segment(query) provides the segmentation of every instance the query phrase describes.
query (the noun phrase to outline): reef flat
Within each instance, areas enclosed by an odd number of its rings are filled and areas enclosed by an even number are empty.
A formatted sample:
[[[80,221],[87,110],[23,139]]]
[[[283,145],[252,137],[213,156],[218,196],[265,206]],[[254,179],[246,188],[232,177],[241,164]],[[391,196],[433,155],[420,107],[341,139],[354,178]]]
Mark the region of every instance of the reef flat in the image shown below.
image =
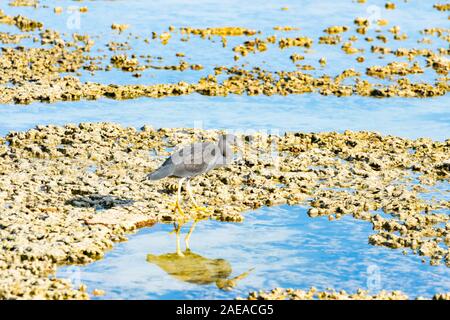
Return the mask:
[[[146,126],[139,130],[110,123],[81,123],[62,126],[40,126],[25,132],[11,132],[0,140],[0,205],[3,209],[0,218],[0,234],[2,249],[0,256],[0,298],[87,298],[86,287],[74,288],[67,281],[50,277],[59,265],[88,263],[100,258],[118,241],[125,241],[127,233],[155,223],[179,221],[180,216],[173,211],[177,180],[169,179],[155,182],[144,180],[145,175],[155,169],[178,146],[201,140],[214,141],[221,131],[189,129],[156,129]],[[307,204],[310,217],[327,215],[331,221],[347,214],[373,225],[374,233],[369,239],[370,244],[405,250],[405,254],[417,254],[429,259],[431,264],[450,263],[450,225],[446,211],[450,205],[443,190],[443,197],[424,197],[440,183],[448,183],[450,178],[450,140],[440,142],[422,138],[413,140],[371,132],[309,133],[294,132],[279,136],[273,135],[237,133],[241,140],[234,165],[217,169],[192,181],[193,189],[199,202],[211,208],[211,218],[229,222],[241,222],[244,218],[242,213],[263,206]],[[185,210],[196,216],[185,201]]]
[[[422,37],[416,45],[404,44],[410,37],[399,26],[382,18],[372,21],[364,17],[356,17],[346,25],[324,26],[317,30],[318,36],[314,37],[302,33],[302,28],[294,26],[274,26],[271,33],[238,26],[194,28],[185,26],[167,26],[167,30],[159,33],[151,32],[151,37],[144,37],[129,31],[130,25],[117,23],[111,24],[112,40],[104,43],[98,34],[63,33],[46,27],[44,22],[36,21],[21,15],[9,15],[0,9],[0,23],[11,28],[11,32],[0,32],[1,53],[0,58],[0,104],[28,104],[35,101],[46,102],[88,100],[104,98],[118,99],[153,98],[197,94],[209,96],[245,95],[284,95],[317,93],[322,95],[347,96],[354,95],[377,98],[400,97],[427,98],[446,95],[449,90],[449,77],[450,65],[448,43],[450,39],[449,28],[422,25],[418,32]],[[174,53],[164,49],[171,45],[188,49],[197,45],[198,41],[209,41],[204,46],[213,46],[216,55],[230,57],[225,65],[210,64],[183,52],[176,52],[177,63],[165,63]],[[187,80],[163,83],[148,83],[147,73],[151,71],[190,72],[195,73]],[[280,58],[292,62],[288,68],[272,68],[263,63],[239,62],[269,51],[277,51]],[[86,81],[88,75],[104,74],[109,72],[123,72],[123,77],[143,78],[138,82],[130,79],[128,83]],[[336,51],[343,56],[342,61],[351,60],[353,67],[340,68],[330,62],[326,55],[316,59],[314,51],[318,48],[326,52]],[[33,6],[38,10],[51,10],[48,6],[39,6],[36,1],[10,2],[11,6]],[[89,19],[89,7],[80,7],[78,11]],[[447,11],[447,6],[434,6],[441,12]],[[148,48],[143,52],[133,48],[144,45]],[[61,14],[65,8],[57,7],[54,14]],[[386,7],[382,10],[392,10],[397,8]],[[222,43],[219,47],[214,44],[218,41]],[[13,29],[19,29],[21,33],[15,33]]]

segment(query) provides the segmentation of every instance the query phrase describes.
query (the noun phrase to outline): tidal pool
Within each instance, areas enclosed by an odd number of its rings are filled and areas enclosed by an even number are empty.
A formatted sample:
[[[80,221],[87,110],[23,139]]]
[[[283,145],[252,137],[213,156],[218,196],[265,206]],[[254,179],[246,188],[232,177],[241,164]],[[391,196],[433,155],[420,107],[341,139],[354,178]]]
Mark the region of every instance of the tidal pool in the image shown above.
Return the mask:
[[[279,287],[307,289],[312,286],[321,289],[332,288],[339,290],[355,291],[360,288],[375,292],[382,290],[400,290],[412,297],[422,296],[429,297],[436,293],[450,291],[450,269],[445,266],[432,266],[421,262],[421,257],[412,254],[404,255],[402,251],[369,245],[366,240],[372,232],[370,224],[345,215],[341,220],[329,221],[326,217],[314,218],[307,217],[305,206],[281,206],[261,209],[246,214],[244,223],[223,223],[215,221],[201,221],[195,228],[190,241],[191,252],[202,257],[196,257],[197,268],[192,266],[192,257],[171,259],[172,266],[162,262],[167,255],[176,251],[176,237],[172,225],[160,224],[142,229],[129,237],[129,241],[117,244],[103,259],[86,266],[71,266],[59,268],[56,277],[70,278],[73,282],[86,284],[89,291],[100,289],[106,291],[105,295],[93,299],[213,299],[245,297],[249,291]],[[230,291],[220,290],[214,280],[236,277],[250,270],[249,274],[236,282],[236,287]],[[183,234],[187,234],[190,224],[183,227]],[[156,262],[163,264],[163,269]]]

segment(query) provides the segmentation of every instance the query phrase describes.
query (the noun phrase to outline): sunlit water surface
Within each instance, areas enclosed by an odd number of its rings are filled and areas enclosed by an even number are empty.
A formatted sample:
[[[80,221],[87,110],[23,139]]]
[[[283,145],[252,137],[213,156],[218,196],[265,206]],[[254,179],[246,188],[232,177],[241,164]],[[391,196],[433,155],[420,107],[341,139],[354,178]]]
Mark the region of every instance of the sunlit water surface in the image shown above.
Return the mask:
[[[362,5],[350,0],[297,1],[293,0],[280,1],[272,0],[256,2],[199,0],[191,1],[101,0],[78,3],[68,0],[54,1],[42,0],[40,9],[7,6],[4,0],[0,6],[9,15],[21,14],[44,22],[44,26],[68,34],[89,34],[95,42],[91,55],[113,55],[105,46],[110,41],[128,41],[133,50],[122,52],[129,55],[134,53],[159,57],[152,60],[153,65],[176,65],[181,60],[174,55],[178,52],[186,53],[185,61],[192,64],[202,64],[205,68],[200,71],[186,70],[182,72],[150,69],[143,72],[141,78],[135,78],[129,73],[114,69],[109,72],[97,72],[94,76],[84,70],[82,80],[111,84],[141,84],[194,82],[213,72],[214,67],[242,65],[246,68],[257,66],[270,71],[297,69],[289,58],[294,52],[305,55],[304,63],[315,66],[316,70],[304,72],[319,76],[326,74],[334,77],[348,67],[363,73],[368,65],[384,65],[394,60],[407,62],[407,58],[398,58],[392,55],[381,56],[369,53],[372,45],[395,48],[447,48],[449,43],[434,36],[431,44],[416,43],[424,37],[419,31],[431,27],[448,27],[447,15],[434,9],[429,1],[397,2],[397,10],[384,10],[385,1],[373,0]],[[158,127],[185,127],[202,126],[206,128],[276,130],[281,131],[325,131],[368,130],[411,138],[427,137],[442,141],[449,137],[450,127],[449,96],[423,100],[399,98],[383,99],[352,97],[342,98],[326,97],[316,94],[265,97],[232,96],[224,97],[205,97],[197,94],[161,99],[141,99],[126,101],[101,100],[77,102],[62,102],[51,104],[34,103],[29,106],[0,105],[0,135],[12,130],[26,130],[38,124],[61,124],[88,121],[113,121],[125,125],[138,127],[148,124]],[[276,46],[270,46],[266,52],[251,53],[234,63],[232,48],[249,39],[245,37],[228,37],[228,46],[222,49],[219,36],[210,40],[194,36],[187,42],[180,41],[181,34],[175,32],[166,46],[156,39],[145,44],[144,38],[151,38],[151,32],[164,33],[170,25],[177,27],[205,28],[234,25],[262,31],[261,37],[276,34],[278,38],[285,37],[309,36],[315,40],[312,50],[295,47],[281,50]],[[354,55],[347,55],[337,46],[318,44],[317,40],[325,28],[334,25],[348,25],[353,29],[343,35],[344,39],[356,34],[360,40],[354,45],[365,50],[366,63],[356,64]],[[403,41],[390,40],[386,45],[377,39],[371,43],[363,40],[367,36],[375,38],[378,34],[375,21],[380,18],[388,19],[389,25],[380,29],[392,38],[387,29],[397,24],[409,37]],[[353,19],[363,17],[375,23],[364,37],[354,32]],[[433,82],[437,76],[429,67],[424,75],[410,75],[411,80]],[[131,28],[119,35],[110,29],[111,23],[127,23]],[[90,9],[86,14],[74,14],[68,7],[86,6]],[[274,31],[273,26],[293,26],[301,30],[288,32]],[[0,30],[18,32],[13,26],[0,25]],[[65,12],[58,15],[52,12],[56,5],[64,8]],[[325,69],[317,61],[324,56],[329,60]],[[424,59],[418,58],[424,67]],[[371,77],[370,82],[378,82]],[[290,8],[283,12],[282,7]]]
[[[156,264],[147,261],[147,256],[175,253],[176,239],[172,225],[158,225],[140,230],[137,234],[131,236],[128,242],[120,243],[101,260],[84,267],[61,267],[57,275],[84,283],[88,286],[88,290],[99,289],[105,290],[106,295],[100,298],[126,299],[208,299],[246,297],[249,291],[279,287],[306,289],[313,286],[319,289],[333,288],[355,292],[359,287],[374,292],[381,290],[401,290],[413,297],[420,295],[429,297],[436,293],[450,290],[450,269],[445,266],[430,266],[415,255],[403,255],[402,251],[369,245],[367,239],[372,232],[370,224],[346,216],[340,220],[330,222],[326,217],[309,218],[304,207],[281,206],[273,208],[265,208],[247,214],[244,223],[235,224],[212,221],[199,222],[191,237],[191,251],[208,259],[225,259],[233,270],[228,278],[232,278],[252,269],[248,276],[238,281],[233,291],[221,291],[214,282],[208,284],[190,283],[173,277]],[[196,271],[210,272],[207,267],[201,266]],[[183,271],[182,258],[178,263],[178,270]],[[185,235],[189,228],[188,224],[183,230]],[[196,277],[192,270],[190,277]]]

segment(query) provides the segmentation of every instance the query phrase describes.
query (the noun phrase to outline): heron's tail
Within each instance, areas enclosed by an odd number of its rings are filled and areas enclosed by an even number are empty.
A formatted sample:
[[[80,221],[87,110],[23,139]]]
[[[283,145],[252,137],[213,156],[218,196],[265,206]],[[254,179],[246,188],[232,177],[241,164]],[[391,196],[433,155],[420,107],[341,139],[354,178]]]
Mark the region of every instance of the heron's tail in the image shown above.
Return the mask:
[[[147,175],[147,179],[152,180],[159,180],[168,176],[172,174],[172,168],[169,166],[162,166],[155,171]]]

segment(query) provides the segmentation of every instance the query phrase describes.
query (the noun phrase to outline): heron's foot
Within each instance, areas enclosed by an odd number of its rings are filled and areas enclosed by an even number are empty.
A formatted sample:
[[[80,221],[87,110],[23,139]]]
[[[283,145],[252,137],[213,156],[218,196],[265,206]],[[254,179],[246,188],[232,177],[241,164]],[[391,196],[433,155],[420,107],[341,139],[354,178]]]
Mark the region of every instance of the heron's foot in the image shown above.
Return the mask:
[[[179,257],[184,257],[185,255],[179,250],[176,252]]]
[[[210,216],[213,212],[214,211],[210,208],[202,206],[195,206],[194,209],[197,213],[206,216]]]
[[[180,215],[184,216],[186,215],[183,210],[179,202],[177,200],[173,205],[173,212],[176,213],[178,212]]]

